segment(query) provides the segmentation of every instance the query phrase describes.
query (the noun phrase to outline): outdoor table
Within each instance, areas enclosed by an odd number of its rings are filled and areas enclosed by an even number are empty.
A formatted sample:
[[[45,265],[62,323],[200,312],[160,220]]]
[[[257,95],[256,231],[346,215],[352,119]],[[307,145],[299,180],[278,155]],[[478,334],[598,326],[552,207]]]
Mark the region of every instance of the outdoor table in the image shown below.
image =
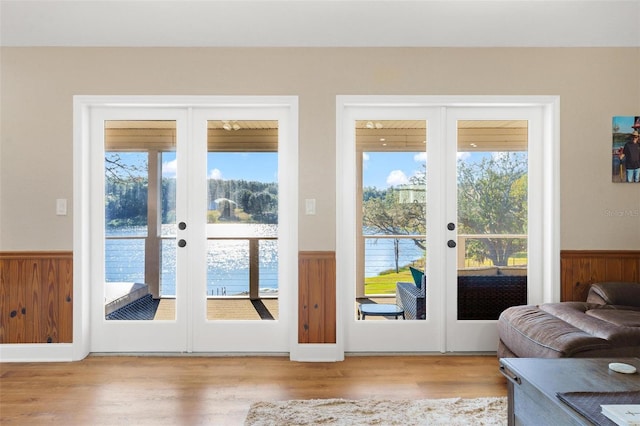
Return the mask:
[[[358,319],[364,320],[366,316],[394,316],[397,321],[398,316],[402,316],[403,319],[405,319],[404,310],[399,305],[392,304],[361,303],[363,304],[359,304],[358,311]]]

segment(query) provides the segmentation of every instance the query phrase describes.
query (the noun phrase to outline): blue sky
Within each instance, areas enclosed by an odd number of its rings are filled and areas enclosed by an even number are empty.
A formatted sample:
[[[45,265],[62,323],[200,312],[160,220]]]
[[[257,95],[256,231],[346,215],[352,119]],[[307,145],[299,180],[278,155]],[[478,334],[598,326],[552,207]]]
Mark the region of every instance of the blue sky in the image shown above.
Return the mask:
[[[364,186],[384,189],[393,186],[409,183],[411,177],[424,171],[426,152],[368,152],[363,155],[364,181]],[[208,178],[222,179],[226,180],[235,179],[243,179],[248,181],[277,182],[277,153],[208,153]],[[164,153],[163,158],[163,174],[166,178],[175,176],[176,162],[174,153]],[[471,160],[478,160],[485,153],[461,153],[458,155]]]
[[[633,131],[632,125],[634,124],[634,116],[613,116],[613,127],[618,126],[619,128],[619,132],[624,133],[632,133]]]
[[[248,181],[273,182],[277,182],[277,153],[209,153],[207,156],[207,177],[215,179],[236,180],[242,179]],[[163,174],[166,178],[175,176],[176,168],[176,164],[175,153],[164,153],[162,161]]]
[[[411,177],[424,172],[424,165],[426,162],[426,152],[368,152],[363,154],[363,163],[364,187],[375,187],[378,189],[385,189],[391,186],[409,183]]]
[[[368,152],[363,154],[364,186],[384,189],[393,186],[409,183],[411,177],[424,171],[426,152]],[[277,153],[209,153],[207,160],[207,177],[216,179],[233,180],[243,179],[248,181],[271,182],[277,182]],[[174,152],[163,153],[162,162],[163,177],[174,177],[176,172],[176,157]],[[125,163],[141,165],[146,158],[146,154],[134,153],[118,153]],[[484,156],[492,155],[488,153],[459,153],[459,158],[463,158],[467,161],[477,161]]]

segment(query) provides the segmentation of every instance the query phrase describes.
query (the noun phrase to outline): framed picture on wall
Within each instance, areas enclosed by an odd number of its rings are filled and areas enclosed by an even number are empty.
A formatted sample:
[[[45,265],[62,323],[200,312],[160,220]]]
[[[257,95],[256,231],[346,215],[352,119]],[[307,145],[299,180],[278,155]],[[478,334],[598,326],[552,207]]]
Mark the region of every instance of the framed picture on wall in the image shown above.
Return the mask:
[[[614,116],[612,126],[612,181],[615,183],[640,183],[640,116]]]

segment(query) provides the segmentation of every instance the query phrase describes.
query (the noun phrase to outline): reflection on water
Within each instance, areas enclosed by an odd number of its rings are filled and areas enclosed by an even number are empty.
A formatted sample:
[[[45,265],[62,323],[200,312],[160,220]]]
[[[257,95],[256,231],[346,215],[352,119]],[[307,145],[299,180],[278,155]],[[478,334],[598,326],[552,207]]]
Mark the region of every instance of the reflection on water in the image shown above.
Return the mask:
[[[228,296],[249,294],[249,238],[270,237],[277,237],[277,225],[255,224],[216,224],[206,226],[209,238],[214,236],[237,239],[208,239],[207,244],[207,296]],[[105,245],[105,270],[107,282],[144,282],[144,261],[145,254],[143,238],[124,238],[122,239],[107,239]],[[365,277],[372,277],[395,267],[394,239],[367,237],[365,241]],[[278,240],[259,240],[259,287],[261,295],[278,294]],[[165,296],[175,296],[176,256],[177,252],[174,238],[164,238],[161,245],[161,286],[160,295]],[[398,239],[398,262],[401,267],[408,265],[424,257],[424,251],[415,245],[411,239]],[[145,235],[141,226],[108,230],[107,237],[131,237]],[[162,235],[175,235],[175,225],[164,225]]]
[[[222,225],[208,225],[208,235],[229,238],[234,237],[238,239],[207,240],[207,296],[237,295],[249,294],[249,241],[243,238],[277,237],[277,225],[253,224],[224,224]],[[126,239],[106,240],[105,251],[105,270],[107,282],[129,281],[134,282],[144,282],[144,239]],[[278,247],[277,240],[261,240],[259,244],[259,286],[261,295],[277,294],[278,288]],[[163,239],[161,247],[161,286],[160,295],[165,296],[175,296],[176,256],[176,244],[174,239]],[[108,230],[107,237],[140,236],[140,229],[135,227]],[[164,225],[162,235],[175,235],[175,225]]]

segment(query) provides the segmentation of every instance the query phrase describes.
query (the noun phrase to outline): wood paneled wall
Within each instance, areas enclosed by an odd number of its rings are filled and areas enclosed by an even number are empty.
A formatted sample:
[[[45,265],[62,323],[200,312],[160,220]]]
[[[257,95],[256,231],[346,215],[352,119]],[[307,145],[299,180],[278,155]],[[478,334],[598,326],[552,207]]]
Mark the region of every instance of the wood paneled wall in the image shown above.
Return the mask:
[[[0,343],[71,343],[73,334],[73,256],[71,252],[1,252],[0,257]]]
[[[336,264],[334,252],[299,252],[299,276],[298,289],[299,293],[298,308],[298,343],[336,343]]]
[[[562,250],[561,255],[561,301],[586,301],[590,284],[597,282],[612,281],[640,282],[640,251],[600,251]]]
[[[73,334],[73,257],[71,252],[1,252],[0,257],[0,343],[71,343]],[[299,252],[298,343],[336,343],[336,264],[334,252]],[[589,285],[595,282],[610,281],[640,282],[640,251],[619,251],[565,250],[561,253],[561,301],[586,301]]]

